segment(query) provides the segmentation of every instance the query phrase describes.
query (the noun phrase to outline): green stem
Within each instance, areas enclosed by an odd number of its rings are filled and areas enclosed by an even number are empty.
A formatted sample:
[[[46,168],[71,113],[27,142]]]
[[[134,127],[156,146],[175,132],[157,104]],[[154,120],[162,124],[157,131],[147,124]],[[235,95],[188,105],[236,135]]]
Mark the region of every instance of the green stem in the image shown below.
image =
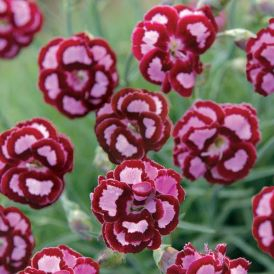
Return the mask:
[[[209,225],[212,225],[214,223],[215,219],[216,212],[218,200],[219,194],[220,192],[223,188],[223,186],[217,185],[218,186],[213,186],[212,196],[211,197],[209,205],[209,215],[208,217],[209,221]]]
[[[125,67],[124,76],[124,82],[126,87],[128,87],[130,85],[130,81],[129,77],[130,75],[130,71],[133,59],[133,54],[132,56],[131,52],[127,59]]]
[[[73,3],[72,1],[74,0],[64,0],[65,11],[66,21],[67,31],[67,35],[70,36],[73,34],[72,17],[72,9]]]
[[[96,34],[102,37],[105,37],[102,25],[101,18],[98,7],[99,0],[93,0],[92,7],[93,14],[95,27],[96,27],[96,32],[97,32]]]
[[[10,128],[10,124],[6,117],[4,116],[2,112],[0,112],[0,122],[3,129],[5,130]]]

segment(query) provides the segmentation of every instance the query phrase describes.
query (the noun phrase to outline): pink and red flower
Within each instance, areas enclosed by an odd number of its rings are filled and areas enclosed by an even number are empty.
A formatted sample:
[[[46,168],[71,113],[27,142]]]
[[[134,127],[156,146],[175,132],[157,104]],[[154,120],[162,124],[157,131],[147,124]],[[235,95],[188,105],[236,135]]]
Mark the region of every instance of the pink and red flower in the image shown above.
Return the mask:
[[[106,176],[100,176],[98,180],[98,184],[91,196],[92,210],[99,221],[103,224],[102,233],[107,246],[119,252],[126,253],[134,253],[139,252],[146,248],[152,249],[156,249],[161,245],[161,235],[167,235],[176,228],[178,223],[179,207],[185,196],[184,190],[180,185],[181,176],[171,169],[167,169],[160,165],[148,159],[142,160],[127,160],[115,168],[115,170],[108,172]]]
[[[190,242],[184,246],[183,250],[178,253],[175,264],[169,267],[166,274],[187,274],[185,273],[194,274],[247,274],[249,268],[250,262],[243,258],[231,259],[226,256],[226,244],[218,244],[214,250],[209,250],[206,245],[204,253],[198,252],[194,246]]]
[[[12,207],[5,208],[0,205],[0,274],[12,274],[25,268],[27,265],[31,256],[34,245],[34,241],[31,229],[31,225],[29,220],[19,209]]]
[[[171,123],[168,117],[168,105],[166,99],[158,93],[149,92],[145,90],[127,88],[121,90],[113,96],[111,102],[105,104],[97,113],[95,130],[98,141],[103,149],[107,152],[111,161],[118,164],[127,159],[142,159],[148,151],[152,150],[156,151],[160,150],[170,136],[171,128]]]
[[[274,258],[274,185],[269,187],[264,187],[261,192],[256,195],[253,199],[253,234],[260,248]]]
[[[80,33],[70,38],[57,38],[50,41],[46,46],[41,49],[39,57],[40,76],[39,77],[39,86],[44,95],[45,101],[58,109],[62,113],[70,118],[75,118],[85,116],[88,112],[96,110],[108,101],[118,83],[118,77],[116,69],[116,56],[106,41],[100,38],[94,38],[84,33]]]
[[[58,133],[53,125],[48,121],[41,118],[34,118],[34,119],[22,122],[18,124],[13,128],[5,132],[0,135],[0,189],[2,193],[12,200],[20,203],[27,204],[34,208],[42,208],[50,205],[58,199],[64,188],[64,175],[72,170],[73,164],[73,148],[71,143],[67,137]]]
[[[167,92],[173,89],[183,96],[191,96],[195,83],[196,75],[202,73],[202,65],[199,59],[199,55],[203,54],[213,43],[216,37],[217,27],[214,17],[208,5],[198,10],[183,5],[169,6],[165,6],[156,6],[146,13],[143,21],[138,23],[133,32],[132,37],[132,50],[136,59],[140,61],[140,71],[146,80],[157,85],[161,85],[162,91]]]
[[[256,92],[257,92],[264,96],[267,96],[274,93],[274,17],[269,22],[269,26],[266,28],[259,31],[256,38],[252,38],[248,41],[246,49],[247,57],[247,65],[246,69],[248,81],[252,83]]]
[[[217,104],[211,101],[197,101],[183,116],[177,123],[173,131],[173,135],[175,143],[174,152],[174,163],[181,168],[185,177],[191,180],[195,180],[201,177],[205,177],[210,183],[229,184],[246,176],[255,163],[256,159],[256,145],[260,139],[260,134],[256,111],[251,105],[245,104]]]
[[[42,15],[35,1],[31,1],[5,0],[0,0],[0,58],[9,59],[13,58],[19,53],[22,48],[30,45],[36,33],[40,31],[42,24],[43,20]]]
[[[84,257],[80,254],[65,245],[61,245],[56,247],[45,248],[39,252],[35,254],[31,260],[30,266],[18,274],[99,274],[99,264],[90,258]]]

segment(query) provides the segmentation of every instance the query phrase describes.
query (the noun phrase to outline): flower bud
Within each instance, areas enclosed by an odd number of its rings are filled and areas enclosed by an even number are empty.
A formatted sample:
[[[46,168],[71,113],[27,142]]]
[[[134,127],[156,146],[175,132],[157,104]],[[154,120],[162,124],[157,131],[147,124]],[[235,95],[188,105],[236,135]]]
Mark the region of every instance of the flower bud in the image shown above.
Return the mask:
[[[110,268],[121,265],[125,260],[125,255],[121,253],[112,251],[113,250],[106,248],[99,256],[98,261],[100,265],[106,268]]]
[[[95,166],[97,168],[104,172],[106,172],[114,167],[113,166],[113,165],[109,160],[107,155],[100,146],[98,146],[95,151],[95,155],[93,163]]]
[[[257,37],[256,36],[256,35],[248,30],[239,28],[235,28],[237,29],[233,29],[227,30],[223,32],[218,33],[218,37],[228,36],[233,38],[235,42],[235,43],[240,49],[245,50],[247,41],[251,38]]]
[[[272,16],[274,13],[274,4],[272,0],[257,0],[252,6],[251,12],[254,13],[259,13],[263,15],[267,15]]]
[[[197,2],[197,7],[200,8],[205,5],[207,5],[211,7],[212,11],[216,14],[217,14],[224,9],[226,5],[231,1],[229,0],[201,0]]]
[[[71,230],[75,232],[80,235],[80,237],[84,239],[85,240],[91,240],[91,237],[89,233],[92,229],[92,226],[89,218],[83,211],[79,210],[74,210],[69,214],[68,218],[68,222]]]
[[[161,245],[160,248],[159,248],[153,252],[153,255],[155,263],[162,273],[166,273],[167,269],[172,265],[174,264],[178,253],[178,250],[175,249],[169,245]]]
[[[246,59],[241,57],[237,58],[234,58],[231,62],[231,67],[236,71],[241,73],[245,73],[246,67]]]
[[[63,195],[61,199],[63,206],[64,210],[65,210],[69,226],[72,231],[79,235],[82,239],[86,240],[90,240],[92,239],[91,235],[92,227],[93,229],[92,224],[90,219],[88,215],[79,208],[78,204],[74,203],[69,200]]]

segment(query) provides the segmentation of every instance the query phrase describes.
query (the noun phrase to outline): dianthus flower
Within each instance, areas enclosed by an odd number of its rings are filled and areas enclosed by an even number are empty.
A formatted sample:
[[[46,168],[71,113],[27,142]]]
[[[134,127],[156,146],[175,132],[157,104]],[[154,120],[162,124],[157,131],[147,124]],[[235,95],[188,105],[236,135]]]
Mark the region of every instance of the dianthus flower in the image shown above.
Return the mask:
[[[249,39],[246,49],[247,57],[247,64],[246,68],[247,74],[247,79],[253,84],[255,91],[263,95],[263,96],[267,96],[274,93],[274,17],[269,22],[269,26],[266,28],[261,30],[257,33],[257,37]]]
[[[180,204],[184,199],[185,194],[183,189],[180,185],[180,175],[171,169],[167,169],[160,165],[148,159],[142,160],[129,160],[125,161],[113,170],[107,173],[106,177],[100,176],[98,180],[98,185],[91,194],[92,210],[99,221],[103,224],[102,233],[107,246],[121,253],[134,253],[139,252],[146,248],[153,249],[157,249],[161,243],[161,235],[168,235],[175,229],[178,223],[179,208]]]
[[[35,35],[41,28],[43,20],[42,15],[36,3],[33,1],[4,0],[0,0],[0,58],[10,59],[15,57],[19,53],[22,48],[30,45]]]
[[[253,234],[260,248],[274,258],[274,185],[269,187],[264,187],[262,191],[256,195],[253,199]]]
[[[209,250],[206,245],[204,254],[199,252],[194,248],[190,242],[184,246],[183,250],[178,253],[175,264],[169,267],[166,274],[187,274],[185,273],[194,274],[247,274],[249,268],[250,262],[243,258],[231,259],[226,256],[226,244],[218,244],[214,250]]]
[[[17,274],[99,274],[99,264],[90,258],[84,257],[80,254],[65,245],[61,245],[57,247],[44,248],[39,252],[35,254],[31,260],[30,266],[23,270]]]
[[[34,247],[34,241],[31,229],[31,225],[29,220],[19,209],[12,207],[5,208],[0,205],[0,274],[12,274],[25,268],[27,265],[31,256],[32,251]]]
[[[202,65],[199,59],[199,55],[203,54],[213,43],[216,37],[217,27],[214,17],[208,5],[198,10],[182,5],[173,6],[156,6],[146,13],[143,21],[138,23],[133,32],[132,37],[132,50],[134,55],[140,62],[140,71],[146,80],[157,85],[161,85],[161,90],[168,93],[172,88],[182,96],[191,96],[195,83],[196,75],[202,73]]]
[[[94,38],[84,33],[79,33],[72,37],[68,38],[57,38],[50,41],[46,46],[41,49],[39,57],[40,76],[39,77],[39,86],[44,95],[45,101],[58,109],[62,113],[70,118],[75,118],[85,116],[88,112],[96,110],[107,102],[118,82],[118,77],[116,69],[116,56],[106,41],[100,38]]]
[[[162,95],[144,90],[127,88],[121,90],[113,96],[111,102],[104,105],[97,113],[95,130],[98,141],[103,149],[107,152],[110,160],[114,163],[118,164],[127,159],[140,159],[144,157],[147,151],[153,150],[156,151],[160,150],[170,136],[171,128],[171,123],[168,117],[168,105],[166,100]]]
[[[256,111],[251,105],[245,104],[217,104],[211,101],[197,101],[183,116],[177,123],[173,131],[173,135],[175,143],[174,152],[174,163],[182,169],[184,176],[191,180],[195,180],[201,177],[205,177],[210,183],[229,184],[246,176],[255,163],[256,159],[256,145],[260,139],[260,134]]]
[[[58,199],[64,188],[64,175],[72,170],[73,164],[73,148],[71,143],[68,138],[63,135],[58,134],[53,125],[48,121],[41,118],[34,118],[34,119],[22,122],[18,124],[13,128],[4,132],[0,136],[0,189],[2,193],[12,200],[20,203],[27,204],[34,208],[42,208],[50,205]]]

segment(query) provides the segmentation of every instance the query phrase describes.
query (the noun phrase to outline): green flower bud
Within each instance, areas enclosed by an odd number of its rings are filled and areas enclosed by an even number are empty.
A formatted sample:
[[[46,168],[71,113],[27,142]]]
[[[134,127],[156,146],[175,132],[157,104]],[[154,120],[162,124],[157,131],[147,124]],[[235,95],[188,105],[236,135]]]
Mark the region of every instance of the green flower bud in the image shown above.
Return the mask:
[[[98,260],[97,260],[100,265],[106,268],[110,268],[118,266],[124,263],[125,259],[125,255],[121,253],[112,251],[111,249],[105,249],[99,256]]]
[[[169,245],[161,245],[159,249],[155,250],[153,253],[154,260],[157,266],[160,270],[162,273],[166,273],[167,269],[173,264],[175,263],[178,252],[179,251],[175,249]]]

